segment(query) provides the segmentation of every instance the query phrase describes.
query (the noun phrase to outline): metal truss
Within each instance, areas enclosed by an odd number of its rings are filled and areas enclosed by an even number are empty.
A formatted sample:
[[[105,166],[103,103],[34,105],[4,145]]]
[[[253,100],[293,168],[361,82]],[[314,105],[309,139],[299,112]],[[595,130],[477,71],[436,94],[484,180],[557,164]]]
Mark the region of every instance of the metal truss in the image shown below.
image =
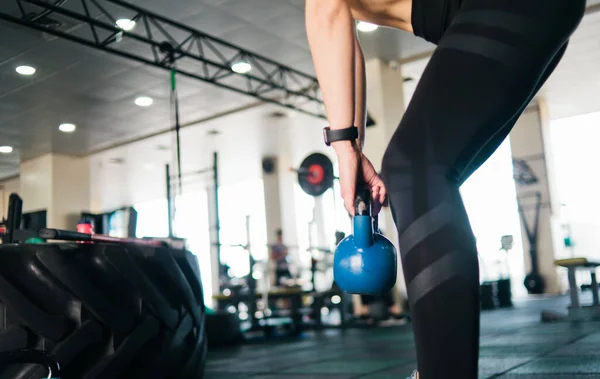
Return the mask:
[[[21,17],[0,12],[0,19],[22,25],[91,47],[161,68],[173,70],[182,75],[211,83],[217,86],[318,117],[325,118],[325,111],[318,83],[316,78],[207,34],[120,0],[16,0]],[[239,62],[252,64],[252,70],[244,74],[234,72],[232,65]],[[117,25],[117,20],[125,16],[136,23],[133,29]]]

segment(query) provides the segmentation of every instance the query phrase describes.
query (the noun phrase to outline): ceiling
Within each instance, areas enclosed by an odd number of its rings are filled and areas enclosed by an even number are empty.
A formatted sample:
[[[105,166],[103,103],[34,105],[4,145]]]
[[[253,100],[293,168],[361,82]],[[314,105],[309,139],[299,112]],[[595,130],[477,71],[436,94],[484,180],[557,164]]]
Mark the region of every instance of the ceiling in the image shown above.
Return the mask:
[[[9,23],[0,20],[0,141],[0,145],[15,146],[13,154],[0,155],[0,178],[18,174],[20,161],[50,152],[78,155],[86,154],[170,129],[173,124],[169,99],[169,79],[166,71],[102,52]],[[142,7],[314,76],[304,25],[304,0],[131,0]],[[188,124],[256,105],[256,99],[214,86],[198,80],[180,77],[178,84],[182,125]],[[376,33],[361,35],[361,42],[367,58],[379,57],[384,60],[401,60],[432,50],[433,46],[407,33],[381,27]],[[34,65],[38,70],[32,78],[15,74],[15,67],[22,64]],[[152,96],[156,102],[149,109],[134,106],[133,100],[140,95]],[[0,0],[1,10],[16,15],[16,0]],[[597,23],[595,32],[590,28],[585,51],[600,41]],[[58,125],[65,122],[77,124],[77,133],[65,134],[57,130]],[[563,78],[563,90],[569,89],[568,80]],[[70,0],[65,5],[75,7],[79,2]],[[586,60],[590,70],[597,60]],[[562,90],[556,87],[556,97]],[[600,0],[589,0],[590,5]],[[572,75],[580,72],[575,68]],[[593,53],[600,54],[597,47]]]
[[[147,66],[0,20],[0,144],[15,146],[13,154],[0,156],[0,178],[18,174],[18,162],[50,152],[79,155],[168,130],[173,125],[170,108],[168,72]],[[163,0],[136,0],[132,2],[152,11],[304,72],[315,75],[304,28],[304,0],[179,0],[174,2]],[[193,79],[180,77],[178,84],[182,125],[188,124],[255,104],[257,99],[227,90]],[[396,59],[431,49],[430,45],[409,34],[387,29],[377,31],[378,36],[364,36],[363,44],[367,57],[380,57],[384,59]],[[34,77],[25,77],[15,74],[15,67],[23,64],[32,65],[38,69]],[[152,107],[140,108],[133,104],[134,99],[141,95],[151,96],[155,101]],[[3,11],[18,16],[15,0],[0,0]],[[58,124],[75,123],[78,128],[76,133],[69,135],[57,131]],[[80,3],[70,0],[64,6],[73,9]],[[75,33],[84,33],[86,28],[78,28]]]

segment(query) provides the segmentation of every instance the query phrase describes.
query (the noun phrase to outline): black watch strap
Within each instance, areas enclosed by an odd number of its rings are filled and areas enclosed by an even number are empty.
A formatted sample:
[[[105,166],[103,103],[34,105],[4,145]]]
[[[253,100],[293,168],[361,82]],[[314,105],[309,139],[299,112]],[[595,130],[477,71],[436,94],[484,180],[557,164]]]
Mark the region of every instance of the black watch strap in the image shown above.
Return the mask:
[[[333,130],[329,127],[324,128],[323,132],[324,134],[324,140],[326,145],[330,146],[332,142],[348,140],[351,141],[356,139],[359,137],[358,128],[352,125],[351,127],[343,129],[335,129]]]

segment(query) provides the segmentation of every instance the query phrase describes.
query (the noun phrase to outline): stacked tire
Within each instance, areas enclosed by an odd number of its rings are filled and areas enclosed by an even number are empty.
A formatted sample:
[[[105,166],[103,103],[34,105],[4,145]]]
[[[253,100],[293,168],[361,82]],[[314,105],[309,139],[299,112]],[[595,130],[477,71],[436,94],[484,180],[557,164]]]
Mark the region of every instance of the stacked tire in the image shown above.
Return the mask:
[[[206,359],[206,337],[203,292],[197,259],[189,252],[169,249],[120,245],[76,244],[44,244],[40,245],[0,245],[0,352],[24,349],[39,349],[52,353],[62,366],[63,379],[202,378]],[[43,368],[35,365],[13,365],[0,368],[0,379],[38,379],[46,375]]]

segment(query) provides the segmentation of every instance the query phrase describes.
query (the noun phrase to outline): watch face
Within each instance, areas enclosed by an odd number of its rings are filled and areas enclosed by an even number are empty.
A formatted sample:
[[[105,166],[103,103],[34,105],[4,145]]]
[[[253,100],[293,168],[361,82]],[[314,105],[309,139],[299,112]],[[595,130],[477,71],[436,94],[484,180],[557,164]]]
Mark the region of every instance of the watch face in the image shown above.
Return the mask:
[[[323,135],[324,141],[327,146],[329,146],[328,133],[327,135],[328,129],[329,128],[324,128],[323,131]]]

